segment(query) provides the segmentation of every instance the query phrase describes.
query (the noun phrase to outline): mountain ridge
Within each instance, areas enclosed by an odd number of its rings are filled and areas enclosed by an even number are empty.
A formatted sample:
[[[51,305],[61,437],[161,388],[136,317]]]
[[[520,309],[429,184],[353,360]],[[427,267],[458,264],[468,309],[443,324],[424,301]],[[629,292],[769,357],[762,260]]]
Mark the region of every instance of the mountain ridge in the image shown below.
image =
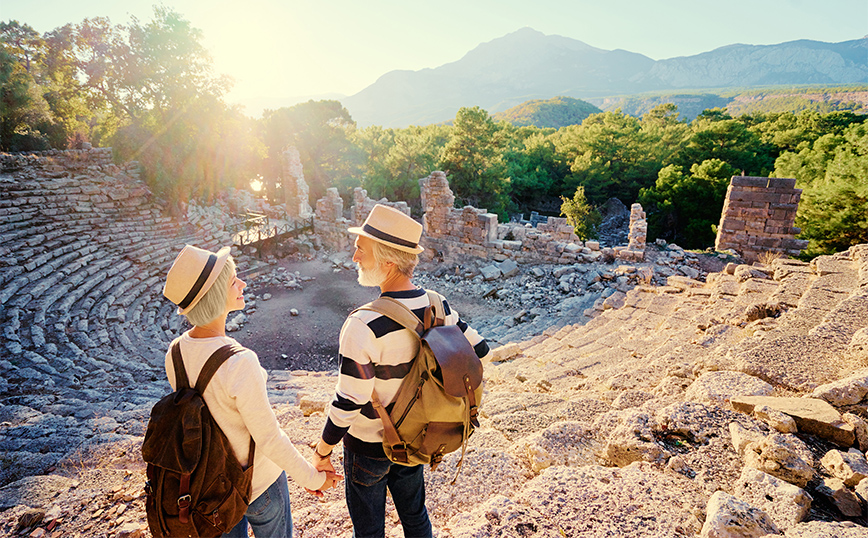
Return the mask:
[[[731,44],[695,55],[658,60],[622,49],[607,50],[594,47],[579,40],[557,35],[550,35],[525,27],[502,37],[478,45],[457,60],[432,69],[389,71],[367,88],[341,101],[360,126],[377,125],[395,127],[448,121],[460,107],[480,106],[493,114],[532,99],[548,99],[560,95],[585,100],[655,91],[675,90],[685,88],[717,88],[739,86],[767,86],[779,84],[832,84],[868,82],[868,62],[859,62],[868,52],[868,38],[832,43],[802,39],[773,45]]]

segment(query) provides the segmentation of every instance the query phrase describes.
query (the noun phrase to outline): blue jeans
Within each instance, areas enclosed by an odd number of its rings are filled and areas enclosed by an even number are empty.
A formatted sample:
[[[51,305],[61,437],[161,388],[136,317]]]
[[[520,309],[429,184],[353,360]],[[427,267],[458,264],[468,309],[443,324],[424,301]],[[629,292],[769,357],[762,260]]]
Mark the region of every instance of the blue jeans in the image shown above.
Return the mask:
[[[385,515],[386,491],[388,487],[403,527],[405,538],[432,538],[432,529],[425,503],[423,468],[421,465],[411,467],[393,464],[386,458],[372,458],[351,452],[345,446],[344,451],[345,493],[347,505],[353,525],[353,537],[358,538],[382,538],[385,534]]]
[[[232,529],[222,536],[226,538],[248,538],[248,521],[253,529],[254,536],[258,538],[291,538],[293,534],[293,528],[286,473],[282,472],[278,478],[272,485],[250,504],[242,520]]]

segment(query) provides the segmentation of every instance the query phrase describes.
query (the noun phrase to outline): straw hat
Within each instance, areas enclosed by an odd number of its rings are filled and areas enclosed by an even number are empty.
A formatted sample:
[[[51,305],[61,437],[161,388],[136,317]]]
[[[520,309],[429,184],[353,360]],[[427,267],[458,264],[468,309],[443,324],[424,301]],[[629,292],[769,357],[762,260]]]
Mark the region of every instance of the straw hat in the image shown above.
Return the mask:
[[[400,211],[384,205],[376,204],[361,227],[351,227],[347,229],[351,233],[364,236],[393,248],[409,253],[418,254],[425,249],[418,245],[423,229],[422,225]]]
[[[178,255],[169,270],[163,292],[164,296],[178,306],[178,314],[187,314],[201,299],[211,287],[221,272],[230,254],[230,247],[224,247],[215,253],[187,244]]]

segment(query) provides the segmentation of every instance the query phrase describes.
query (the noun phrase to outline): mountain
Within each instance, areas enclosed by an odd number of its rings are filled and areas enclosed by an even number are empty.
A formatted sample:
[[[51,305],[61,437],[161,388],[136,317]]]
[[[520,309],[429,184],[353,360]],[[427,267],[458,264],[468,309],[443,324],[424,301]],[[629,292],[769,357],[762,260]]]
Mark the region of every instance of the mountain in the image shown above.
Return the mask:
[[[502,111],[529,100],[564,96],[585,99],[668,90],[786,84],[835,84],[868,82],[868,38],[838,43],[827,43],[805,40],[762,46],[735,44],[693,56],[656,61],[643,55],[622,50],[603,50],[574,39],[544,34],[530,28],[524,28],[476,47],[459,60],[433,69],[393,71],[385,74],[372,85],[341,101],[361,127],[374,124],[390,127],[401,127],[448,121],[461,107],[478,105],[492,113]]]
[[[568,97],[559,96],[548,100],[531,100],[504,111],[493,114],[493,119],[497,121],[505,120],[516,126],[526,126],[531,125],[541,128],[558,128],[568,125],[581,124],[584,119],[592,114],[602,112],[602,110],[591,104],[584,101]]]

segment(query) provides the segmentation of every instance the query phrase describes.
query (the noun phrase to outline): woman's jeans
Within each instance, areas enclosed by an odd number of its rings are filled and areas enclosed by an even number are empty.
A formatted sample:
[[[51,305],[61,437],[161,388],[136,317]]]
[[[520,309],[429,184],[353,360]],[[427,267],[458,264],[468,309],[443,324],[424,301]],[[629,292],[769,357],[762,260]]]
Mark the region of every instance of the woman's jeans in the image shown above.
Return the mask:
[[[248,521],[252,527],[254,536],[258,538],[291,538],[293,534],[293,529],[286,473],[284,471],[272,485],[250,504],[242,520],[232,529],[222,536],[229,538],[248,538]]]
[[[387,487],[390,492],[406,538],[432,538],[432,529],[425,503],[423,465],[411,467],[393,464],[386,458],[371,458],[351,452],[344,447],[344,463],[346,500],[354,530],[352,535],[356,538],[383,538],[385,534],[385,508]]]

